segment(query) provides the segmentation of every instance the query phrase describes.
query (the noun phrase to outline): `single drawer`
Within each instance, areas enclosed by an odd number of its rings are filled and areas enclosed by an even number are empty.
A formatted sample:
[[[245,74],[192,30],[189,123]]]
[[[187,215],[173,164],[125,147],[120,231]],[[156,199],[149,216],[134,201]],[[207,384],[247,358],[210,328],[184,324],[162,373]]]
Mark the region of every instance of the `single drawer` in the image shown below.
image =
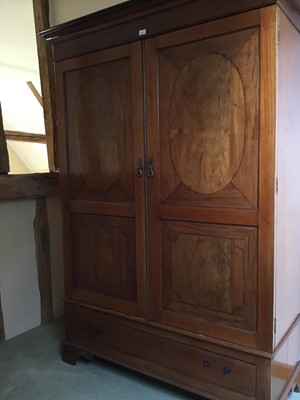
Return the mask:
[[[146,332],[146,328],[137,329],[122,325],[122,319],[119,324],[100,317],[96,312],[73,306],[66,316],[66,340],[85,349],[93,354],[101,355],[101,350],[106,347],[127,355],[134,357],[177,372],[188,377],[234,391],[250,398],[255,398],[256,386],[256,365],[209,351],[190,346],[173,340]]]

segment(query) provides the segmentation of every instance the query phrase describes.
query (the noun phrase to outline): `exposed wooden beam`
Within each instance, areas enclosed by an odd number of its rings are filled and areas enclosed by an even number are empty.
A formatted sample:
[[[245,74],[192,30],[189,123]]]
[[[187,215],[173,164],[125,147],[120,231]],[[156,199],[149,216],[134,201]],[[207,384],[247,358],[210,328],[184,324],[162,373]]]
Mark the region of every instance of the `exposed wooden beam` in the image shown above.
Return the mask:
[[[2,114],[1,103],[0,104],[0,174],[6,174],[8,173],[10,169],[9,164],[9,158],[8,153],[6,140],[4,131]]]
[[[43,107],[43,101],[42,97],[36,88],[34,84],[30,81],[28,81],[27,84],[31,91],[42,107]]]
[[[59,192],[59,182],[58,173],[36,173],[34,174],[3,175],[0,175],[0,201],[14,200],[21,199],[36,198],[57,195]]]
[[[47,210],[47,204],[45,198],[36,199],[36,212],[33,225],[34,229],[35,246],[38,276],[38,281],[41,300],[41,322],[46,323],[52,321],[54,317],[53,309],[52,290],[51,270],[50,251],[50,240],[48,219]]]
[[[41,143],[46,144],[46,136],[42,134],[38,134],[26,132],[14,131],[8,130],[4,130],[5,134],[6,140],[26,142]]]
[[[47,138],[47,145],[49,168],[50,171],[54,171],[58,169],[58,152],[57,135],[56,112],[54,66],[52,60],[50,44],[44,40],[41,36],[37,35],[37,49],[38,53],[40,74],[43,103],[46,136]],[[48,0],[33,0],[33,5],[36,33],[46,29],[50,27],[49,20],[49,4]]]

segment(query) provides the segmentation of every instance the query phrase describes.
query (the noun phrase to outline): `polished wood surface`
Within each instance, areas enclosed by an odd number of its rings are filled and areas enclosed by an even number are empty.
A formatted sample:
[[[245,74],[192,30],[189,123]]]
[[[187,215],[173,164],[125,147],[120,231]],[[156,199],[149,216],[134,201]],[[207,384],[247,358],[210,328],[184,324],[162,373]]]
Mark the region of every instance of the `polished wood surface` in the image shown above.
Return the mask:
[[[152,133],[148,137],[149,153],[155,159],[158,172],[148,185],[150,238],[150,300],[151,320],[256,348],[257,332],[257,309],[255,301],[258,292],[257,281],[257,229],[242,226],[243,216],[258,208],[258,159],[259,41],[258,30],[252,25],[259,15],[251,12],[251,16],[230,17],[227,25],[222,21],[198,26],[150,39],[146,42],[148,103],[149,114],[147,131]],[[224,221],[222,210],[228,215],[229,226],[220,226]],[[241,227],[232,226],[233,218]],[[201,215],[205,222],[213,224],[202,225]],[[223,32],[215,38],[215,32]],[[236,333],[238,327],[244,332]],[[214,215],[213,206],[218,210]]]
[[[144,366],[158,365],[164,369],[162,376],[171,380],[176,376],[174,372],[181,374],[180,383],[189,383],[195,392],[201,394],[197,382],[202,382],[204,388],[211,390],[216,383],[220,392],[227,398],[239,399],[254,398],[255,394],[256,368],[255,364],[237,359],[232,356],[228,356],[182,344],[177,341],[152,335],[146,332],[123,325],[120,320],[114,322],[106,318],[100,318],[96,313],[91,311],[87,313],[85,309],[73,307],[68,307],[66,316],[67,322],[66,342],[75,344],[77,348],[96,353],[110,359],[106,354],[111,354],[115,351],[128,356],[132,359],[144,359]]]
[[[234,65],[222,55],[207,53],[200,55],[186,64],[181,71],[176,74],[176,80],[170,96],[170,118],[169,137],[173,163],[178,176],[184,185],[194,192],[208,194],[220,191],[229,184],[239,168],[244,149],[245,135],[245,103],[243,86],[238,72]]]
[[[257,208],[257,202],[258,102],[258,31],[251,29],[210,39],[205,37],[211,33],[201,26],[189,30],[160,37],[155,39],[157,51],[157,84],[159,88],[159,135],[162,148],[160,154],[161,182],[161,202],[169,205],[212,206],[219,206],[243,208]],[[233,30],[239,18],[231,19],[230,30]],[[218,22],[210,25],[210,31],[218,31]],[[148,53],[149,58],[155,55]]]
[[[182,328],[193,330],[197,324],[195,318],[199,318],[199,332],[205,333],[206,329],[202,321],[209,321],[207,328],[207,335],[214,324],[219,324],[220,337],[222,338],[222,325],[226,325],[256,332],[256,307],[253,301],[257,295],[257,269],[256,258],[257,233],[255,228],[238,228],[214,225],[194,224],[165,223],[162,228],[162,309],[173,313],[173,323]],[[188,316],[193,317],[193,322],[189,323]]]
[[[66,94],[68,98],[67,111],[67,118],[68,130],[72,136],[68,141],[69,163],[71,194],[72,199],[86,200],[93,199],[98,201],[123,202],[132,202],[134,198],[134,176],[132,172],[133,156],[133,115],[131,91],[131,59],[128,52],[129,47],[124,47],[106,51],[93,58],[83,60],[78,58],[66,66],[72,70],[65,75]]]
[[[52,42],[56,61],[64,223],[66,278],[66,324],[65,359],[75,362],[78,356],[97,355],[130,367],[212,399],[263,400],[271,398],[271,361],[274,341],[273,320],[275,314],[274,289],[275,182],[277,114],[281,113],[277,106],[276,85],[278,81],[277,59],[279,7],[290,7],[293,0],[213,2],[190,0],[130,2],[56,28],[43,33]]]
[[[193,25],[218,19],[277,4],[284,10],[295,25],[300,29],[299,14],[299,8],[296,0],[233,0],[229,1],[217,0],[212,1],[206,0],[131,0],[129,1],[57,26],[41,33],[46,39],[55,41],[54,56],[56,61],[64,59],[85,53],[89,53],[97,50],[140,39],[139,31],[146,28],[145,38]],[[84,38],[78,32],[84,30],[86,34]],[[66,44],[65,37],[70,37]]]
[[[72,251],[74,258],[74,287],[92,291],[109,296],[127,299],[134,302],[137,300],[136,273],[136,263],[134,247],[130,244],[135,242],[134,220],[129,218],[106,217],[102,216],[84,215],[77,214],[72,217],[73,247]]]
[[[136,177],[136,161],[143,156],[144,144],[140,136],[143,124],[142,113],[142,72],[141,45],[136,43],[65,61],[57,67],[58,85],[66,89],[58,93],[58,102],[67,112],[60,117],[61,128],[61,163],[65,237],[66,249],[65,255],[66,271],[66,290],[69,295],[79,300],[84,299],[90,303],[134,315],[144,316],[146,311],[146,273],[144,203],[144,176]]]

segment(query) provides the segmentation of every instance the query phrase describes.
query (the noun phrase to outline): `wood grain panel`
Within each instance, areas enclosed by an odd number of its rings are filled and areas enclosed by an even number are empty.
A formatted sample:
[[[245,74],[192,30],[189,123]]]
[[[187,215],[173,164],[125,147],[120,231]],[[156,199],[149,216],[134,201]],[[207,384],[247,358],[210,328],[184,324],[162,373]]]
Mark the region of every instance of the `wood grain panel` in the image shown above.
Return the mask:
[[[258,29],[252,29],[197,41],[197,28],[192,28],[179,33],[166,35],[153,43],[157,50],[157,84],[159,88],[159,137],[161,148],[160,156],[161,176],[161,202],[168,205],[195,206],[214,206],[246,208],[257,208],[258,180],[257,160],[258,154],[258,122],[259,80]],[[160,48],[160,42],[167,48]],[[149,58],[155,55],[148,53]]]
[[[124,160],[124,135],[125,123],[121,98],[116,88],[108,80],[96,75],[95,77],[89,75],[84,83],[81,82],[81,87],[77,96],[77,103],[74,110],[75,116],[80,116],[74,124],[75,129],[74,133],[76,155],[81,175],[88,186],[97,191],[105,191],[110,189],[120,177],[122,167]]]
[[[56,65],[57,83],[58,118],[60,133],[60,158],[64,223],[65,271],[66,293],[70,298],[139,317],[144,317],[146,312],[146,278],[145,215],[144,205],[145,181],[144,177],[136,177],[136,161],[143,156],[144,149],[143,128],[142,73],[141,43],[134,43],[64,61]]]
[[[215,311],[220,311],[224,313],[233,314],[236,309],[242,307],[243,303],[243,285],[241,285],[242,279],[243,254],[237,243],[231,239],[221,239],[212,237],[198,236],[187,234],[179,234],[172,245],[172,294],[173,299],[197,307],[202,307]],[[232,293],[233,286],[235,291]]]
[[[172,220],[176,214],[176,221],[186,221],[203,222],[218,223],[238,225],[254,226],[258,226],[258,216],[259,214],[257,210],[234,210],[214,207],[210,208],[205,208],[185,207],[162,205],[160,208],[159,217],[163,220]]]
[[[213,20],[245,12],[243,16],[238,16],[242,28],[247,24],[257,25],[257,12],[251,12],[247,13],[244,11],[255,10],[261,7],[276,3],[276,0],[236,0],[228,2],[217,0],[212,4],[209,0],[181,1],[159,0],[151,1],[141,1],[121,4],[120,7],[125,7],[124,12],[118,13],[113,12],[114,17],[110,20],[110,10],[106,9],[96,15],[86,16],[79,21],[82,29],[94,26],[81,36],[76,33],[77,20],[66,24],[61,25],[41,33],[49,40],[55,41],[54,56],[56,61],[91,52],[140,39],[138,31],[142,28],[146,28],[145,38]],[[73,34],[65,41],[65,39],[71,31]]]
[[[230,183],[239,167],[244,150],[245,132],[245,103],[243,86],[238,71],[231,62],[221,55],[217,54],[203,54],[190,61],[178,75],[171,94],[170,117],[170,139],[172,156],[175,168],[184,185],[198,193],[214,193],[223,189]]]
[[[74,60],[72,70],[66,73],[65,79],[67,102],[67,125],[71,198],[80,200],[132,202],[134,198],[133,140],[132,82],[130,54],[127,47],[111,51],[107,51],[100,53],[92,59]]]
[[[71,200],[70,203],[70,211],[73,213],[99,214],[104,215],[131,217],[135,217],[135,208],[133,204],[120,203],[104,202],[85,201],[81,201]]]
[[[257,230],[253,228],[248,228],[187,223],[173,223],[169,222],[162,225],[162,309],[174,312],[174,323],[180,325],[180,317],[176,321],[176,315],[182,315],[209,321],[213,323],[246,329],[256,331],[256,311],[255,300],[257,296]]]
[[[256,367],[254,364],[216,353],[180,343],[171,339],[158,336],[139,329],[133,329],[123,324],[111,322],[108,318],[101,319],[97,313],[73,307],[67,314],[68,321],[67,340],[87,350],[99,351],[100,356],[104,347],[110,348],[135,357],[141,360],[155,364],[157,371],[157,366],[163,366],[171,370],[175,370],[183,377],[191,377],[201,382],[217,386],[226,389],[233,390],[242,395],[255,396]],[[224,374],[224,367],[228,372]]]
[[[73,251],[74,273],[74,287],[103,294],[109,296],[136,302],[137,298],[137,286],[136,265],[135,250],[132,246],[135,240],[134,220],[127,218],[96,216],[78,214],[73,216]]]

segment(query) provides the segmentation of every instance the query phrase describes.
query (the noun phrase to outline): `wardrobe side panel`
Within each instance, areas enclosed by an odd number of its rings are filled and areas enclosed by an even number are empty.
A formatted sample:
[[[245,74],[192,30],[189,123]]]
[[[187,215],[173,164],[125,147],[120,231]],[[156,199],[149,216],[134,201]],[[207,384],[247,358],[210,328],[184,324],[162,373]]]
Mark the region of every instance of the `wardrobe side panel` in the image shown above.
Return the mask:
[[[300,88],[300,34],[290,22],[282,11],[278,10],[280,41],[278,45],[278,103],[277,134],[277,168],[278,190],[276,197],[276,284],[275,298],[277,327],[276,332],[275,345],[279,342],[299,312],[300,306],[299,284],[300,280],[300,256],[299,235],[300,213],[300,189],[299,185],[300,157],[300,98],[299,94]],[[299,359],[300,349],[298,345],[289,347],[281,361],[294,364]]]

